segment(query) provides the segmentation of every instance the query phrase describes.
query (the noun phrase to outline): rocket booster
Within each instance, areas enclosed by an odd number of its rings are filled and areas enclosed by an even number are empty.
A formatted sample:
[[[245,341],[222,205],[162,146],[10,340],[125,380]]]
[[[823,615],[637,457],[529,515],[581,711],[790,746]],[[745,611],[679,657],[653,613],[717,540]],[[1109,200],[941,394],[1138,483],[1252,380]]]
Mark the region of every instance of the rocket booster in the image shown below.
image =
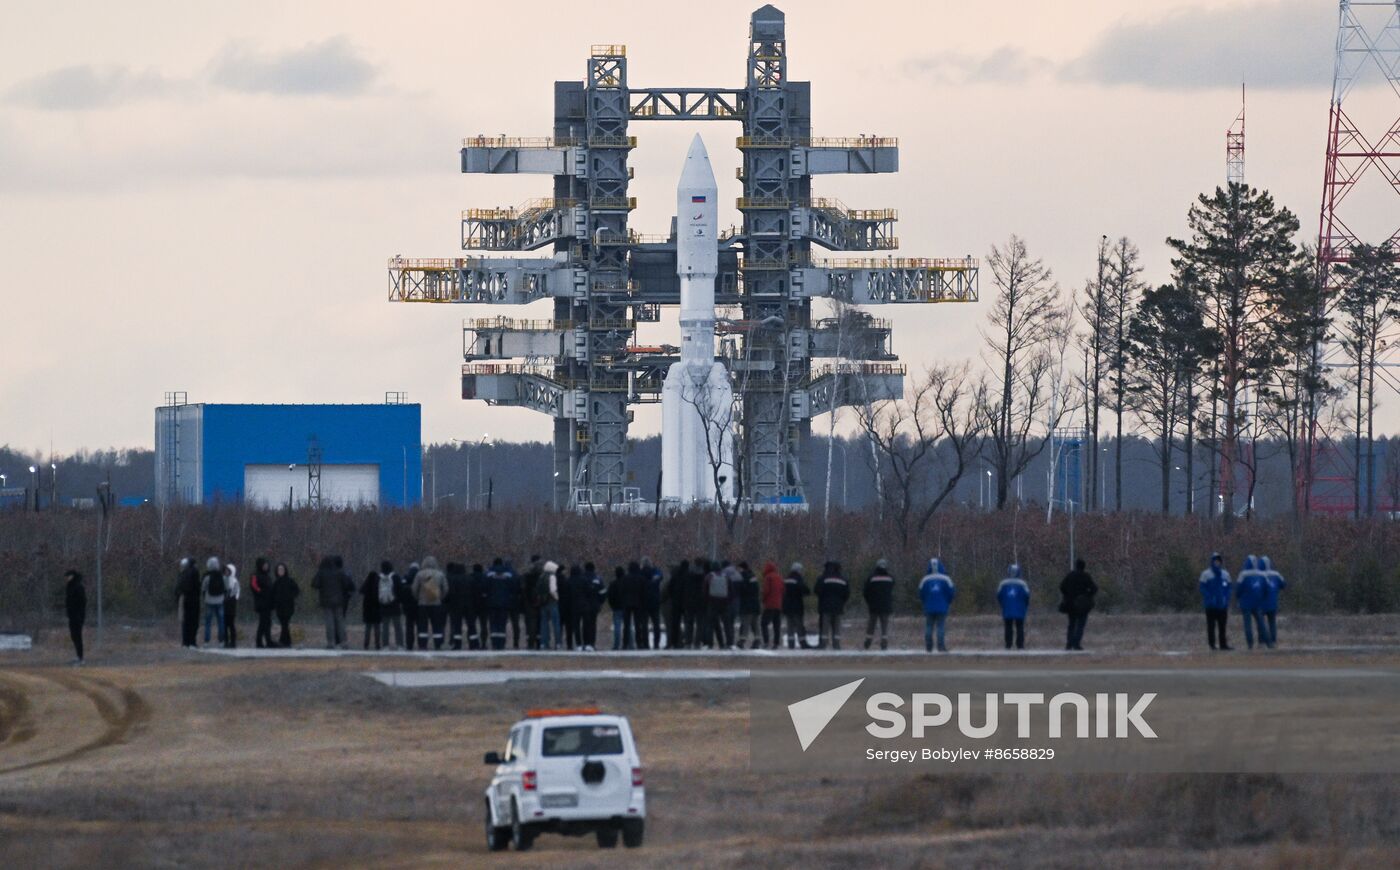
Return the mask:
[[[704,143],[697,134],[689,148],[677,190],[677,271],[680,287],[681,358],[669,368],[663,387],[662,498],[684,506],[715,501],[717,492],[731,505],[735,481],[733,461],[733,393],[726,367],[715,359],[715,286],[718,269],[717,188]]]
[[[682,337],[682,360],[712,362],[714,357],[714,336],[715,282],[718,268],[717,214],[717,187],[703,141],[697,133],[688,151],[677,190],[677,273],[680,280],[680,325]]]

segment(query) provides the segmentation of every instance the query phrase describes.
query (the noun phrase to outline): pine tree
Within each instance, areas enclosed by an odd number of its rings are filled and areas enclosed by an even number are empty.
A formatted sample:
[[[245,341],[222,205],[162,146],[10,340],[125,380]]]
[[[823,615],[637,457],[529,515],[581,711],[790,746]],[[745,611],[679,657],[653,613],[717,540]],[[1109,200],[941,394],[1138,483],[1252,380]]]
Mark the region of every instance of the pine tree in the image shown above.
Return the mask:
[[[1355,516],[1363,516],[1363,459],[1365,464],[1364,514],[1368,516],[1374,512],[1375,486],[1374,438],[1375,382],[1378,357],[1384,345],[1383,335],[1386,329],[1400,314],[1400,266],[1388,246],[1379,248],[1359,243],[1352,252],[1350,260],[1338,267],[1342,282],[1337,307],[1339,312],[1338,337],[1355,373],[1351,386],[1355,390],[1354,477]]]

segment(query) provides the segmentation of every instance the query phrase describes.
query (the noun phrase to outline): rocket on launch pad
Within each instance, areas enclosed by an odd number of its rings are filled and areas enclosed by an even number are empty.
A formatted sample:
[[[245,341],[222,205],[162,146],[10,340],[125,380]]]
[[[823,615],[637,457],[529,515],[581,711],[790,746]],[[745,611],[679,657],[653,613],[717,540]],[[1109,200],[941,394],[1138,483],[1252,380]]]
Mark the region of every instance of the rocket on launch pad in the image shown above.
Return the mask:
[[[717,187],[704,143],[697,133],[689,147],[677,191],[677,271],[680,281],[681,359],[669,367],[662,393],[662,499],[682,506],[715,502],[717,478],[723,477],[721,500],[732,503],[735,482],[734,457],[735,417],[731,382],[724,364],[715,359],[715,286],[718,269]]]

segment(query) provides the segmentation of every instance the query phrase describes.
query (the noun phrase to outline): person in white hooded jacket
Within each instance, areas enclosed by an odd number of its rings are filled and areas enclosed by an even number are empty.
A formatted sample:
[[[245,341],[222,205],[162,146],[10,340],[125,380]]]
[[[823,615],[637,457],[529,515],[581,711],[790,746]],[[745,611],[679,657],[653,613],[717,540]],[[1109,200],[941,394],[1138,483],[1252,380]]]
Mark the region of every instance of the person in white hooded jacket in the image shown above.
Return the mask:
[[[236,624],[237,608],[241,590],[235,563],[229,562],[224,565],[224,577],[225,585],[224,600],[225,646],[229,648],[236,648],[237,642]]]

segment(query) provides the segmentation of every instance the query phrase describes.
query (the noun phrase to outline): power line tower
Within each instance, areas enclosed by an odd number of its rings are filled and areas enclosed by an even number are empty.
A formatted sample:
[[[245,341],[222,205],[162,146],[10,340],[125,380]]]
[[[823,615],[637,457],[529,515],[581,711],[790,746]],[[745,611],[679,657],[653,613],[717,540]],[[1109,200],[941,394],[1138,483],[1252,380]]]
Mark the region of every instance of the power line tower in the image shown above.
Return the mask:
[[[1345,202],[1365,177],[1373,179],[1373,188],[1400,195],[1400,107],[1390,102],[1381,119],[1389,122],[1383,134],[1363,132],[1363,128],[1380,130],[1380,122],[1356,123],[1346,109],[1347,100],[1363,77],[1378,69],[1396,100],[1400,102],[1400,0],[1340,0],[1335,59],[1317,250],[1319,280],[1330,306],[1342,287],[1337,267],[1350,261],[1354,249],[1362,240],[1349,224],[1356,222]],[[1355,488],[1357,471],[1314,422],[1308,434],[1308,468],[1299,483],[1299,498],[1310,511],[1342,514],[1356,511]],[[1387,246],[1400,257],[1400,227],[1375,244]],[[1389,361],[1379,364],[1377,378],[1400,392],[1400,382],[1385,368]]]

